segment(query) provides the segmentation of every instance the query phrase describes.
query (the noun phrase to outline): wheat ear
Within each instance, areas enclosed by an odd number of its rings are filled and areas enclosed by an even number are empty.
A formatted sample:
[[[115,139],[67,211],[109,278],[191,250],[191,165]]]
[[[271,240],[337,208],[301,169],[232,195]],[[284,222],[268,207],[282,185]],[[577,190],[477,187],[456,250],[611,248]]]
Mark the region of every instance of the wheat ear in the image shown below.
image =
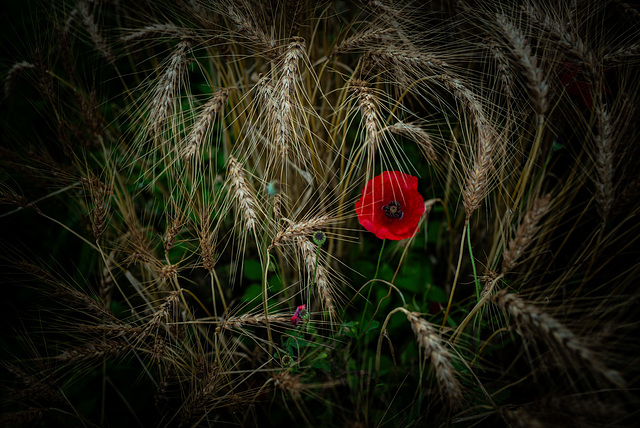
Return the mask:
[[[23,73],[27,70],[34,69],[35,65],[26,61],[21,61],[14,64],[9,70],[5,78],[4,87],[4,94],[5,98],[9,97],[15,85],[18,76]]]
[[[522,223],[517,229],[515,237],[510,240],[503,254],[502,274],[505,274],[513,269],[519,262],[524,252],[529,245],[540,228],[540,220],[548,211],[550,204],[550,195],[546,195],[535,200],[532,208],[526,214]]]
[[[91,212],[91,220],[93,233],[96,240],[99,240],[104,231],[108,207],[107,202],[112,192],[111,188],[95,177],[92,177],[84,180],[88,187],[92,202],[93,208]]]
[[[516,327],[521,335],[530,340],[534,341],[538,340],[546,343],[560,361],[568,362],[577,359],[596,374],[606,379],[618,387],[624,388],[625,381],[618,371],[607,368],[601,360],[584,344],[582,340],[556,319],[523,300],[518,295],[502,290],[490,299],[497,307],[511,315],[516,320]]]
[[[293,223],[285,229],[278,232],[271,244],[270,248],[283,245],[288,241],[291,242],[296,238],[311,235],[327,224],[333,219],[329,216],[319,216],[302,221],[297,223]]]
[[[134,30],[119,39],[123,42],[132,42],[143,39],[156,38],[159,36],[164,36],[176,38],[194,38],[198,35],[196,33],[183,28],[180,28],[171,23],[163,24],[156,24],[146,26],[140,29]]]
[[[253,195],[251,188],[247,182],[245,176],[244,168],[236,158],[230,155],[228,163],[228,174],[232,189],[237,201],[239,209],[242,213],[245,225],[248,230],[254,230],[257,222],[257,203]]]
[[[461,407],[464,401],[461,384],[454,375],[455,370],[452,364],[452,357],[450,352],[446,348],[441,337],[437,332],[437,329],[426,320],[420,317],[418,313],[412,312],[402,309],[411,325],[413,331],[420,346],[424,349],[425,357],[430,359],[435,372],[439,388],[441,392],[445,397],[449,406],[453,409],[457,409]]]
[[[233,331],[233,329],[241,329],[247,325],[257,326],[258,325],[264,325],[274,323],[285,324],[290,323],[290,316],[286,315],[270,315],[267,317],[263,315],[258,315],[244,314],[240,316],[230,317],[222,321],[216,329],[218,333],[223,329]]]
[[[437,157],[430,137],[428,133],[418,125],[400,121],[386,128],[396,134],[402,135],[415,141],[420,149],[428,160],[432,162],[437,161]]]
[[[596,189],[595,198],[598,205],[598,211],[604,222],[608,219],[614,202],[614,158],[613,135],[613,127],[611,121],[611,117],[605,106],[597,103],[595,109],[597,120],[597,133],[594,133],[594,138],[597,151],[596,156],[596,173],[595,185]]]
[[[170,113],[177,93],[180,82],[187,69],[189,61],[187,54],[191,46],[191,39],[183,39],[177,45],[173,53],[169,64],[158,84],[152,98],[149,115],[149,131],[152,136],[157,136]]]
[[[294,113],[294,104],[295,84],[299,78],[298,63],[301,58],[303,58],[305,46],[305,40],[299,37],[294,37],[292,42],[288,45],[283,57],[282,66],[282,73],[274,93],[279,104],[275,107],[276,134],[276,143],[282,161],[286,160],[290,147],[292,141]]]
[[[215,118],[220,115],[228,98],[229,92],[227,89],[221,89],[220,91],[216,92],[208,102],[204,106],[203,110],[188,136],[186,140],[185,146],[182,152],[182,156],[187,160],[191,159],[202,144],[208,130],[210,129]]]
[[[171,315],[179,301],[181,290],[177,290],[170,293],[164,300],[165,300],[157,309],[144,329],[144,335],[148,335],[157,330],[163,321],[166,325],[167,324]]]
[[[502,33],[511,46],[512,53],[518,60],[522,66],[524,75],[527,80],[537,118],[538,123],[542,122],[548,107],[547,97],[548,87],[542,68],[538,64],[537,57],[531,52],[531,48],[527,40],[519,28],[518,28],[503,15],[497,14],[496,21]]]
[[[341,41],[339,44],[335,46],[331,53],[332,56],[337,55],[364,47],[371,43],[389,39],[389,34],[395,31],[391,29],[383,27],[375,27],[357,33]]]
[[[322,302],[323,309],[329,312],[332,317],[336,316],[332,294],[332,286],[330,280],[329,272],[326,267],[323,260],[320,259],[317,251],[318,247],[307,239],[303,237],[297,237],[295,241],[300,250],[302,256],[306,265],[308,274],[309,283],[310,287],[315,275],[315,282],[314,287],[318,294]]]
[[[505,54],[493,38],[487,37],[485,42],[497,66],[502,85],[503,92],[507,97],[512,98],[513,96],[513,77],[510,71],[509,62]]]
[[[240,13],[237,9],[230,5],[227,10],[227,15],[236,26],[238,32],[247,37],[250,42],[254,44],[256,48],[260,53],[268,58],[273,59],[277,56],[276,43],[273,39],[268,37],[266,33],[261,28],[256,25],[246,16]]]
[[[581,65],[583,64],[587,66],[586,70],[590,72],[594,75],[598,75],[598,68],[593,53],[585,44],[581,37],[567,25],[562,23],[546,14],[542,14],[533,5],[528,5],[522,8],[526,14],[534,21],[541,25],[542,27],[562,49],[564,53],[570,54],[577,63]]]
[[[114,65],[116,60],[99,30],[98,26],[88,8],[87,2],[80,2],[78,6],[78,10],[80,14],[82,22],[90,36],[97,50],[110,64]]]
[[[355,94],[357,102],[362,114],[365,124],[366,136],[365,140],[368,147],[369,153],[374,153],[377,149],[379,137],[379,125],[378,127],[379,117],[378,108],[376,104],[376,99],[372,89],[367,81],[360,80],[354,80],[350,83],[350,87]]]
[[[98,359],[109,359],[116,358],[121,356],[134,347],[128,343],[117,340],[104,340],[79,347],[71,348],[64,350],[54,358],[59,361],[69,363],[73,363],[83,361],[88,361]]]

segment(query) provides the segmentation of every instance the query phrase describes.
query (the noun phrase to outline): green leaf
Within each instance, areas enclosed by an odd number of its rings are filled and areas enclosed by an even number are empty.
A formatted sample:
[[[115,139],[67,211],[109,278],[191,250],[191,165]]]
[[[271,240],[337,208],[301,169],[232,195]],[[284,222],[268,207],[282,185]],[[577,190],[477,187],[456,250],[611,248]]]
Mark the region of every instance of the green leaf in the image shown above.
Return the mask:
[[[365,334],[369,334],[379,328],[380,323],[376,320],[372,320],[370,326],[368,321],[365,321],[361,327],[357,321],[352,321],[342,324],[341,329],[342,334],[346,335],[347,337],[358,338],[360,332],[360,328],[366,328],[367,324],[369,326],[367,330]]]
[[[329,372],[331,371],[331,366],[329,362],[326,359],[328,355],[325,353],[321,353],[316,359],[313,364],[314,368]]]
[[[259,284],[254,284],[256,283],[252,284],[246,289],[242,299],[246,302],[255,300],[259,296],[261,295],[262,291],[262,286]]]
[[[358,337],[358,329],[357,325],[360,324],[356,321],[349,321],[351,322],[343,323],[340,329],[340,332],[348,337],[354,338]]]
[[[257,281],[262,279],[262,268],[261,264],[257,260],[253,260],[249,259],[244,261],[244,275],[247,279]]]
[[[378,329],[380,324],[378,321],[374,320],[373,320],[370,325],[365,334],[369,334],[369,333],[373,332]]]
[[[282,286],[283,286],[280,276],[272,276],[268,279],[269,289],[271,292],[276,293],[282,290]]]
[[[429,301],[443,303],[448,302],[449,296],[439,287],[429,284],[427,287],[426,295],[426,299]]]
[[[420,293],[424,292],[427,286],[432,280],[430,264],[426,263],[412,262],[413,263],[408,263],[403,266],[401,270],[401,273],[396,280],[395,284],[401,289],[415,293]]]
[[[298,349],[306,347],[314,347],[319,346],[314,343],[306,341],[299,336],[288,336],[286,341],[284,345],[289,355],[298,355]]]
[[[441,227],[441,224],[437,222],[431,222],[428,224],[427,231],[427,242],[430,243],[437,243]],[[440,209],[443,210],[443,208]]]

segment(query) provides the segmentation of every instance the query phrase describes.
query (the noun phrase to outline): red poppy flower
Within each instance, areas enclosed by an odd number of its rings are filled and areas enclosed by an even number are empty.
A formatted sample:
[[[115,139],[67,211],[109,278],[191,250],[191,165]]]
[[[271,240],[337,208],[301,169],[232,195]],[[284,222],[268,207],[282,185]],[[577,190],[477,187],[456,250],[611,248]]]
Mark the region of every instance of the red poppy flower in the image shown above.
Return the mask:
[[[396,171],[386,171],[367,182],[362,195],[355,207],[360,224],[381,239],[399,240],[410,238],[416,230],[421,217],[425,210],[423,197],[417,191],[418,178]]]

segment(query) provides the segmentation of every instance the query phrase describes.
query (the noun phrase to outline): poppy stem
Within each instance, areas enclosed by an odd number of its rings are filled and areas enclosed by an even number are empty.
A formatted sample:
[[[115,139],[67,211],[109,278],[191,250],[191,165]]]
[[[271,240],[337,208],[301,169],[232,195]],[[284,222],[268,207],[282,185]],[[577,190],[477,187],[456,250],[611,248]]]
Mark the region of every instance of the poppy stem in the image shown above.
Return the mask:
[[[464,247],[465,236],[467,229],[467,225],[469,221],[467,218],[465,226],[463,229],[463,234],[461,239],[460,246],[458,261],[457,265],[453,284],[450,293],[449,299],[445,313],[441,328],[441,332],[445,327],[451,307],[452,302],[456,287],[459,275],[462,258]]]
[[[369,286],[366,302],[365,300],[365,306],[360,323],[362,325],[368,308],[370,296],[373,285],[373,280]],[[378,278],[378,276],[382,255],[385,247],[386,239],[384,239],[382,245],[379,255],[375,273],[373,278],[374,280]],[[365,331],[361,331],[360,338],[364,335]]]
[[[376,271],[374,275],[374,279],[377,279],[380,265],[381,261],[381,259],[386,242],[386,239],[384,239],[382,245],[379,255],[376,268]]]

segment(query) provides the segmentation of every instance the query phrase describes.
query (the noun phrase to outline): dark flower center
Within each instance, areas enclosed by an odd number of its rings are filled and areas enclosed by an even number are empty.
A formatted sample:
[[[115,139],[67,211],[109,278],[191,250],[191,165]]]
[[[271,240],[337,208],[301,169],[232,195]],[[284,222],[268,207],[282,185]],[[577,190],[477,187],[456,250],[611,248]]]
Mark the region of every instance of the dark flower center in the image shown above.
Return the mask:
[[[401,219],[403,216],[403,212],[402,212],[400,204],[396,201],[390,201],[388,204],[383,206],[382,208],[385,212],[385,214],[388,218],[395,219]]]

